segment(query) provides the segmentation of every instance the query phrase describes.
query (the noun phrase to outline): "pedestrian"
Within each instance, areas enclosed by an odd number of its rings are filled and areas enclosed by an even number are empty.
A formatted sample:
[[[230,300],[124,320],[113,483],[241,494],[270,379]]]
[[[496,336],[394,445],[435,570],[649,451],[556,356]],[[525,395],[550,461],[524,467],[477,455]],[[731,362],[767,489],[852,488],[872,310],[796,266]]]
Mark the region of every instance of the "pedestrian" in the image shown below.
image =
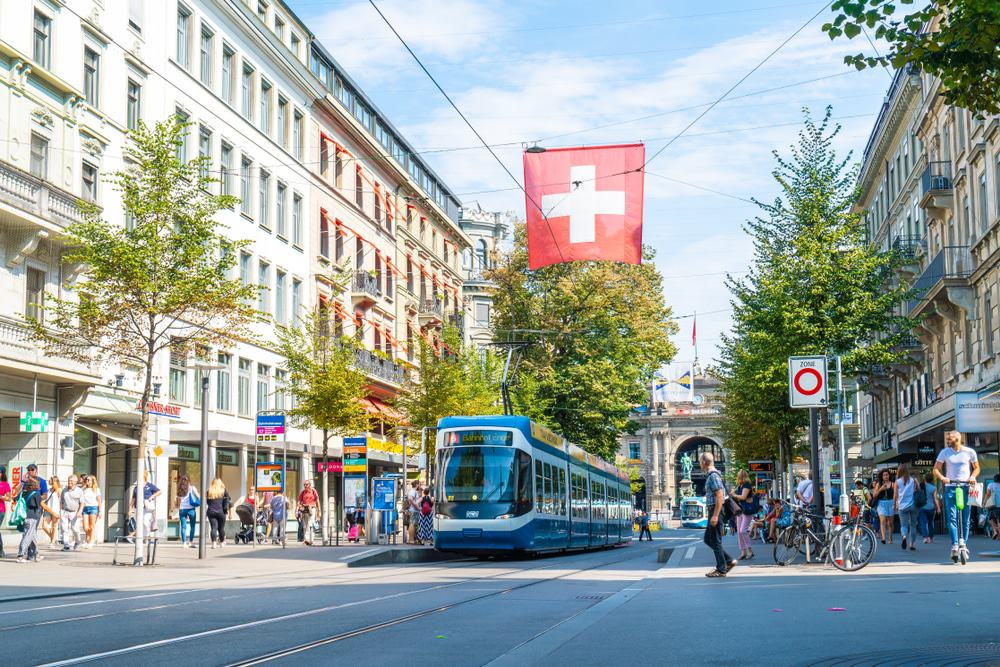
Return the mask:
[[[83,490],[77,485],[78,479],[74,473],[67,478],[67,485],[62,490],[60,500],[60,520],[62,535],[62,551],[78,550],[81,542],[82,528]]]
[[[281,491],[276,491],[270,499],[271,519],[270,541],[274,544],[280,544],[285,547],[285,529],[288,511],[288,502]]]
[[[5,467],[0,466],[0,526],[2,526],[7,510],[6,503],[11,501],[11,488],[9,484]],[[5,557],[2,535],[2,531],[0,531],[0,558]]]
[[[155,499],[161,494],[161,490],[149,481],[149,471],[144,469],[143,482],[143,498],[141,516],[143,523],[145,535],[149,536],[156,530],[155,507]],[[139,513],[137,510],[138,484],[133,484],[130,494],[129,517],[139,520]]]
[[[44,496],[44,501],[49,511],[42,515],[41,525],[41,529],[48,537],[50,541],[49,549],[59,549],[59,528],[61,520],[60,509],[60,504],[62,487],[58,477],[54,476],[48,479],[48,493]]]
[[[740,503],[743,513],[736,517],[738,542],[741,551],[739,560],[745,560],[753,558],[753,552],[751,547],[749,530],[755,514],[758,508],[753,506],[754,491],[749,479],[749,475],[745,469],[740,469],[737,474],[737,487],[729,493],[731,497]]]
[[[917,517],[918,513],[916,479],[911,476],[909,466],[904,463],[899,466],[895,483],[894,504],[894,511],[900,516],[901,546],[904,551],[908,548],[914,551],[917,531]],[[926,503],[926,498],[921,496],[922,504]]]
[[[85,537],[84,548],[91,549],[96,541],[96,527],[101,518],[103,501],[101,491],[97,484],[96,475],[86,475],[83,485],[83,492],[82,496],[83,508],[82,514]]]
[[[814,485],[811,476],[810,470],[803,479],[797,485],[795,494],[796,498],[806,510],[812,506],[814,495]]]
[[[953,562],[958,562],[960,551],[966,552],[966,560],[968,557],[966,544],[969,536],[971,513],[971,505],[968,492],[970,485],[976,484],[976,479],[980,472],[980,466],[976,451],[964,445],[962,435],[959,431],[952,430],[945,434],[945,446],[938,455],[934,467],[934,476],[943,483],[945,491],[945,514],[952,545],[950,556]],[[958,510],[956,500],[956,492],[961,488],[965,496],[964,508],[962,512],[962,534],[958,532]]]
[[[640,528],[640,532],[639,541],[642,541],[643,535],[648,536],[648,540],[652,541],[649,525],[650,519],[648,513],[643,511],[639,513],[638,521]]]
[[[420,485],[418,480],[411,480],[411,484],[410,488],[407,492],[407,514],[409,522],[409,543],[416,543],[417,539],[417,532],[419,521],[419,500],[422,496]]]
[[[879,473],[879,478],[874,490],[874,496],[877,503],[877,511],[879,519],[881,543],[893,544],[895,496],[895,489],[890,470],[884,469]]]
[[[919,510],[919,526],[921,534],[923,538],[923,543],[928,544],[933,542],[934,528],[934,523],[936,515],[941,513],[941,504],[934,477],[932,473],[926,473],[923,483],[923,488],[926,495],[926,500],[923,506]]]
[[[211,484],[207,494],[206,511],[206,517],[210,524],[212,549],[221,548],[225,545],[225,525],[232,499],[221,478],[216,477]]]
[[[434,502],[430,494],[430,487],[425,487],[420,502],[420,511],[418,533],[418,538],[420,543],[431,544],[433,541],[433,512]]]
[[[714,456],[708,452],[703,452],[699,459],[700,468],[706,473],[705,488],[706,512],[709,516],[709,521],[704,533],[703,541],[712,550],[716,560],[716,567],[705,575],[710,578],[725,577],[730,570],[737,565],[737,561],[730,558],[724,549],[722,542],[722,523],[720,516],[725,498],[725,484],[721,474],[714,466]]]
[[[21,489],[19,496],[25,501],[26,514],[23,526],[23,532],[18,551],[16,562],[22,563],[26,561],[41,561],[45,557],[38,553],[36,543],[38,526],[43,512],[48,511],[48,507],[42,499],[40,492],[40,480],[35,477],[29,477],[20,485]]]
[[[992,540],[1000,540],[1000,474],[993,476],[993,481],[987,485],[983,500],[983,507],[987,509],[989,522],[992,528]]]
[[[298,504],[300,512],[300,522],[304,524],[303,535],[303,542],[308,546],[312,545],[314,538],[314,521],[321,521],[321,510],[319,506],[319,497],[316,491],[312,488],[312,484],[311,480],[305,480],[304,487],[298,498]]]
[[[181,547],[194,548],[195,527],[198,519],[197,509],[201,503],[200,497],[187,475],[182,475],[177,483],[176,502],[179,516],[180,528]]]

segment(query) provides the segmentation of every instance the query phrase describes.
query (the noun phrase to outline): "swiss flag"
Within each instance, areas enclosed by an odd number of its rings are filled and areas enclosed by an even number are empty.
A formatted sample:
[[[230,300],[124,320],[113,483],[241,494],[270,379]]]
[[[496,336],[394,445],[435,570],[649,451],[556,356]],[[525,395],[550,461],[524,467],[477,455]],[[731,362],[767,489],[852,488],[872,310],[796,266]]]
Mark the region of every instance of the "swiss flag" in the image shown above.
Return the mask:
[[[543,152],[524,152],[529,269],[536,269],[550,264],[580,260],[603,260],[639,264],[641,260],[643,189],[644,146],[639,144],[590,147],[547,149]]]

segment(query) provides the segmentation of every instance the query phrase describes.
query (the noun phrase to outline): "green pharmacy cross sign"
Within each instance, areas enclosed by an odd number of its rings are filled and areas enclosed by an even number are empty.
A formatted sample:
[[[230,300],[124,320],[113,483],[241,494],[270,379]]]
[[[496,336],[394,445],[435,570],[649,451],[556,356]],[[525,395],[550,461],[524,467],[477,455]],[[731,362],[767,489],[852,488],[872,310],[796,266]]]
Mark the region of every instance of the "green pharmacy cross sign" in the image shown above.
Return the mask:
[[[48,413],[44,412],[20,412],[19,431],[27,433],[43,433],[47,432],[49,423]]]

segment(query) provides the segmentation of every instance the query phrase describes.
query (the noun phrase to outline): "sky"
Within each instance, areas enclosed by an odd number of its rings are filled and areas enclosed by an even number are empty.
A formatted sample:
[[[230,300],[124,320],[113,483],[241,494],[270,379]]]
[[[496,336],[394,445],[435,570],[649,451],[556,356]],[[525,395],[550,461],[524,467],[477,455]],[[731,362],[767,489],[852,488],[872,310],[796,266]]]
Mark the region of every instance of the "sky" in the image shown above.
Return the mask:
[[[534,142],[546,147],[643,142],[650,157],[820,10],[824,0],[716,0],[618,0],[374,0],[483,137],[519,180],[523,176],[521,150]],[[759,211],[750,199],[773,200],[778,190],[770,174],[775,164],[772,151],[787,154],[801,127],[804,107],[820,117],[828,105],[843,128],[835,145],[841,153],[860,157],[892,77],[882,68],[857,72],[843,64],[843,55],[867,50],[868,42],[831,40],[820,30],[831,14],[826,10],[646,167],[643,241],[654,249],[666,300],[678,318],[677,361],[693,361],[692,324],[697,311],[697,354],[704,366],[716,358],[721,334],[732,326],[726,274],[741,276],[747,269],[753,247],[742,225]],[[366,0],[285,0],[466,206],[525,214],[524,194],[476,139]]]

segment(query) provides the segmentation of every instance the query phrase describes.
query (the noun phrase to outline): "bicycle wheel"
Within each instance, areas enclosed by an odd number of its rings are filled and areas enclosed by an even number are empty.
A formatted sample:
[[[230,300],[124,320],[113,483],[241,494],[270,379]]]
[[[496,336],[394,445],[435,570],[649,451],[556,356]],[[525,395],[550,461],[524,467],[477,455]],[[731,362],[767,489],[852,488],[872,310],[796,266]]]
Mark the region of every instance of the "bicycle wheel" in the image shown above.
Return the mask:
[[[783,566],[792,564],[800,554],[800,549],[802,545],[802,535],[795,527],[789,527],[779,533],[774,544],[773,555],[776,564]]]
[[[836,532],[832,540],[830,551],[830,561],[839,569],[843,571],[856,571],[861,569],[869,563],[875,554],[877,541],[874,531],[864,525],[852,526],[848,525],[842,528]]]

